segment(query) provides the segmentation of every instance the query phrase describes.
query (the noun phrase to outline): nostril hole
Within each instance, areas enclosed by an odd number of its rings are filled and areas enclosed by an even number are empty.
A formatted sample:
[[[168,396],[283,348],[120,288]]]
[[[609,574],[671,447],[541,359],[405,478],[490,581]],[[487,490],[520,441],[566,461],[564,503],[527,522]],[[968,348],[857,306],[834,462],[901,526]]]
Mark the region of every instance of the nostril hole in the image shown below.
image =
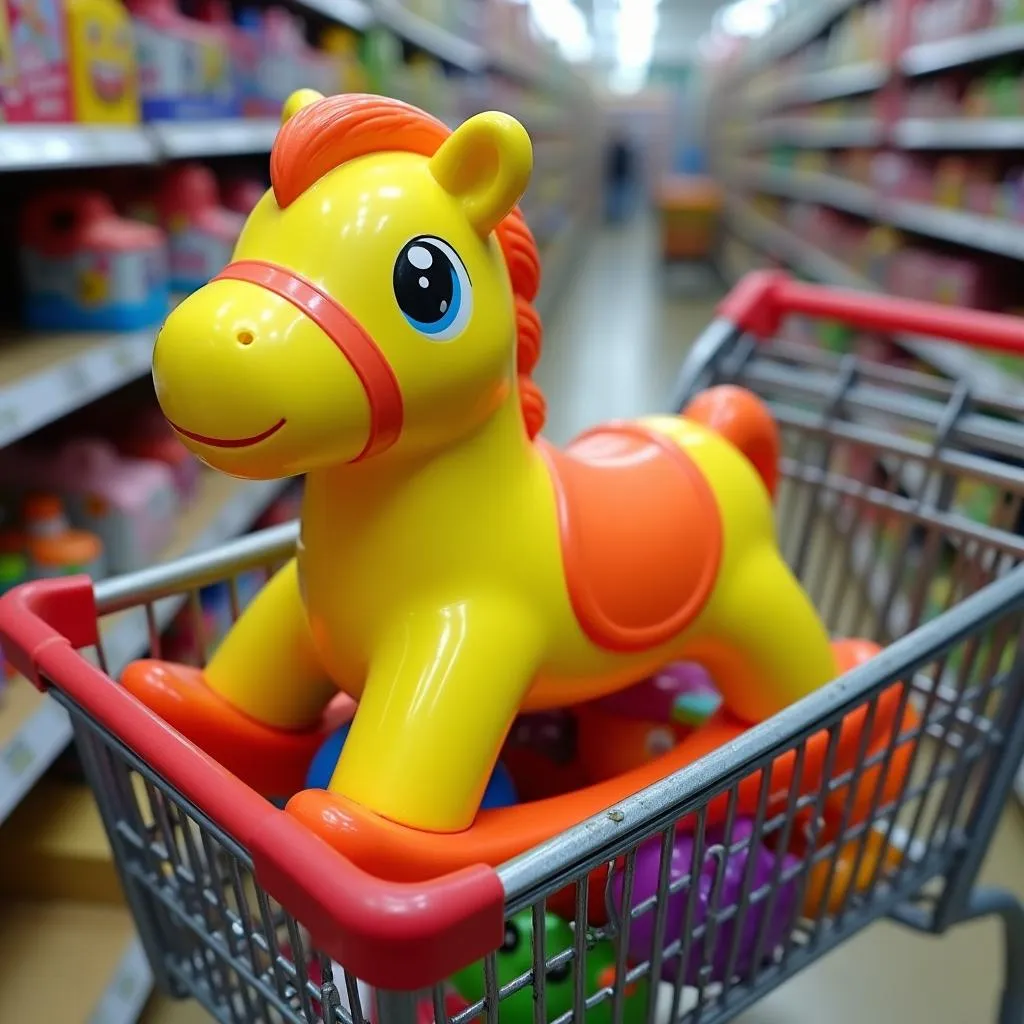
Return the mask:
[[[236,338],[239,344],[243,346],[249,346],[254,340],[254,335],[252,331],[248,330],[242,330],[237,333]]]

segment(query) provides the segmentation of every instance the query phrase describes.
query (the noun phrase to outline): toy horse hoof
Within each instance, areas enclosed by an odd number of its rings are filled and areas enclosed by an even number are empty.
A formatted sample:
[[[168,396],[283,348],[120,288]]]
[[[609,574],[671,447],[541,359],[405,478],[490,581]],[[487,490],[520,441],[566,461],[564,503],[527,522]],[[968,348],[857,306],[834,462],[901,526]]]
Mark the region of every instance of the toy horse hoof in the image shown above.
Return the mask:
[[[323,726],[301,731],[287,731],[260,723],[234,708],[208,687],[201,669],[174,663],[154,660],[140,660],[126,666],[121,681],[130,693],[215,760],[260,793],[269,796],[289,795],[302,788],[311,761],[329,733]]]

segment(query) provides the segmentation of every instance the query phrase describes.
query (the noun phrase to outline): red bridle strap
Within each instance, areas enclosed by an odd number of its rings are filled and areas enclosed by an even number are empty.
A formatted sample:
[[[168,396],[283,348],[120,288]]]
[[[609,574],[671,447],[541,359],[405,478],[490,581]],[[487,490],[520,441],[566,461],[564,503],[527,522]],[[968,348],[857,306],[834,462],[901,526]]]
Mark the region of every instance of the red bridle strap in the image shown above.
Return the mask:
[[[383,353],[359,322],[328,294],[292,270],[263,261],[241,260],[227,265],[214,279],[243,281],[260,287],[286,300],[316,324],[339,349],[353,368],[364,388],[370,406],[370,427],[366,445],[353,462],[379,454],[392,446],[400,437],[403,421],[403,405],[400,387],[394,372]]]

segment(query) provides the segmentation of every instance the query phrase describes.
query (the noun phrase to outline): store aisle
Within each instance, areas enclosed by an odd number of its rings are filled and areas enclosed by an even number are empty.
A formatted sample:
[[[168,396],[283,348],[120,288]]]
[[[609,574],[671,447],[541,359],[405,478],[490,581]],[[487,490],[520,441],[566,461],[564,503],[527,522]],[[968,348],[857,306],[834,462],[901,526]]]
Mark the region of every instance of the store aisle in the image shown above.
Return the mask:
[[[656,225],[651,218],[639,214],[625,225],[597,230],[587,245],[586,254],[545,329],[544,351],[535,375],[548,400],[548,423],[544,434],[561,443],[583,428],[603,419],[634,416],[667,409],[676,373],[690,345],[711,320],[721,289],[711,272],[676,268],[667,281],[659,258]]]

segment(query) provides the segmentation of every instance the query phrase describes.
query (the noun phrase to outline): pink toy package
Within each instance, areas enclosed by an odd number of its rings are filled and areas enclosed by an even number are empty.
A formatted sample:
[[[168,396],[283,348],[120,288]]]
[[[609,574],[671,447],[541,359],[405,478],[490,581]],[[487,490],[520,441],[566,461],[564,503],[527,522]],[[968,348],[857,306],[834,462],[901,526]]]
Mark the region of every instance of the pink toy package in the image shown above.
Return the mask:
[[[12,70],[3,93],[3,117],[11,123],[64,122],[73,121],[65,9],[61,0],[6,0],[9,29]]]
[[[11,446],[0,451],[0,485],[13,489],[53,491],[63,497],[71,521],[78,527],[95,533],[103,542],[108,568],[113,573],[131,572],[152,564],[171,537],[178,509],[178,500],[171,468],[156,461],[121,457],[114,446],[101,439],[80,438],[68,442],[54,453],[31,446]]]

